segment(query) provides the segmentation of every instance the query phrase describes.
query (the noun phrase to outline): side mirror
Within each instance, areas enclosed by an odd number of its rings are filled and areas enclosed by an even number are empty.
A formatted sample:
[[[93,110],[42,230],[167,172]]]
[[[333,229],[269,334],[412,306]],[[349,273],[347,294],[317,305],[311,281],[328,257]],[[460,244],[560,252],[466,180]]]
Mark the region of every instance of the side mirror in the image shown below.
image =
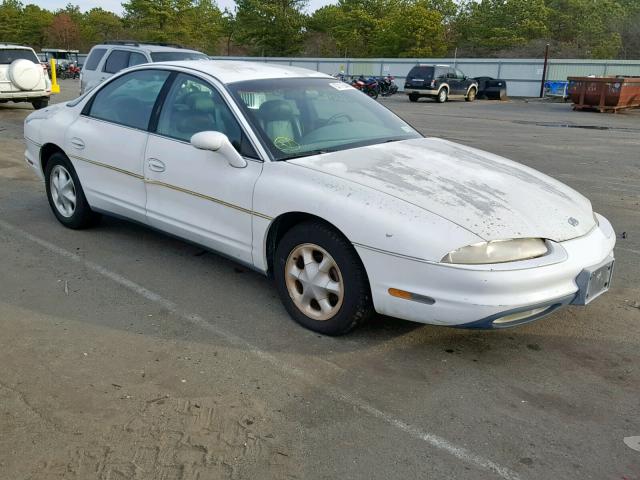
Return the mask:
[[[230,142],[227,136],[221,132],[213,131],[205,131],[194,134],[191,138],[190,142],[196,149],[218,152],[225,157],[231,166],[237,168],[243,168],[247,166],[247,162],[236,150]]]

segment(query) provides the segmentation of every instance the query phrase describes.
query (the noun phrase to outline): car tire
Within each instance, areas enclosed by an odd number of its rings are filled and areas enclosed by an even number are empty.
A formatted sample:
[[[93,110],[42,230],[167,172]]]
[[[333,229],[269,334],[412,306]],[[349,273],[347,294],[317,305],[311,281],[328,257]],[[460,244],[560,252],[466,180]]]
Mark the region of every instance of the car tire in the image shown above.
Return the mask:
[[[439,103],[445,103],[448,99],[448,92],[446,88],[442,88],[438,93],[436,100]]]
[[[48,107],[49,102],[49,98],[41,98],[35,100],[31,102],[34,109],[37,110]]]
[[[477,93],[477,92],[475,88],[471,88],[468,93],[465,99],[467,102],[472,102],[476,99]]]
[[[55,153],[50,157],[45,169],[45,185],[47,197],[51,208],[58,221],[66,227],[73,229],[84,229],[95,225],[102,216],[91,210],[85,196],[81,185],[74,168],[68,158],[63,153]]]
[[[414,94],[410,94],[408,97],[409,97],[410,102],[417,102],[419,100],[419,96]]]
[[[276,248],[273,265],[273,275],[279,295],[287,311],[295,321],[306,328],[319,333],[333,336],[345,334],[366,321],[374,314],[368,279],[364,267],[353,246],[343,235],[327,224],[319,221],[306,221],[295,226],[285,233]]]

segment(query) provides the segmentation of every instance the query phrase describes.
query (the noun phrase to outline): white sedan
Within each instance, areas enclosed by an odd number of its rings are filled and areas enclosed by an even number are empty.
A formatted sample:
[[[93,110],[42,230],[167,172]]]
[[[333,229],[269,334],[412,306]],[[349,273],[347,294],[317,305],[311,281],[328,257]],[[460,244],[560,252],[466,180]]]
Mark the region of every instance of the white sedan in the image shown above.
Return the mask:
[[[418,322],[458,327],[501,328],[531,321],[568,304],[585,305],[609,288],[613,267],[614,230],[605,218],[593,212],[589,201],[571,188],[530,168],[492,154],[437,138],[426,138],[401,119],[359,91],[322,73],[291,67],[240,62],[200,61],[141,65],[121,72],[83,97],[33,113],[25,120],[26,161],[44,181],[51,209],[61,224],[74,229],[92,226],[103,213],[127,218],[200,244],[272,277],[287,311],[300,325],[330,335],[344,334],[376,312]]]

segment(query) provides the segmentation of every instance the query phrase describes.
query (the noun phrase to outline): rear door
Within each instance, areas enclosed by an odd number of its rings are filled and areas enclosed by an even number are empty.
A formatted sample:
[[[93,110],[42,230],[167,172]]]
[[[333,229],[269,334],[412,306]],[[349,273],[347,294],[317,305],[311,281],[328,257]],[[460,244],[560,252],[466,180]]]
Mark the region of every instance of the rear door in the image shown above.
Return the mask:
[[[458,96],[464,94],[462,82],[460,78],[458,78],[457,71],[455,68],[449,68],[447,72],[447,82],[449,86],[449,96]]]
[[[456,78],[458,82],[460,95],[466,95],[468,87],[470,83],[471,82],[467,79],[465,74],[460,70],[459,69],[455,69]]]
[[[67,130],[65,138],[65,150],[70,158],[82,183],[89,204],[93,207],[144,222],[146,218],[146,193],[144,182],[143,161],[148,138],[149,121],[160,91],[170,75],[170,71],[149,69],[130,72],[117,78],[100,88],[83,109],[82,113]]]

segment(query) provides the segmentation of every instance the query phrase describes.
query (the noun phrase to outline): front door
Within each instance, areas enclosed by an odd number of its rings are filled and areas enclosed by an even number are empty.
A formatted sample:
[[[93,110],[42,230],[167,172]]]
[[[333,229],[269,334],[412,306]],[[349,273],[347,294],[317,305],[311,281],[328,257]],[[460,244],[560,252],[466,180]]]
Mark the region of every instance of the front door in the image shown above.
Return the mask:
[[[143,162],[148,136],[148,125],[156,99],[170,72],[159,70],[141,70],[126,74],[112,81],[99,90],[86,106],[81,114],[66,132],[65,149],[77,172],[89,203],[93,208],[107,211],[143,222],[145,221],[146,192],[144,182]]]
[[[262,170],[262,163],[246,140],[239,124],[218,91],[206,81],[180,72],[169,90],[159,115],[155,131],[150,134],[145,156],[144,171],[147,194],[146,210],[148,222],[161,229],[209,247],[246,263],[251,263],[253,192],[254,186]],[[245,168],[232,167],[221,153],[196,149],[190,143],[191,136],[202,131],[216,131],[224,133],[232,143],[248,161]]]

